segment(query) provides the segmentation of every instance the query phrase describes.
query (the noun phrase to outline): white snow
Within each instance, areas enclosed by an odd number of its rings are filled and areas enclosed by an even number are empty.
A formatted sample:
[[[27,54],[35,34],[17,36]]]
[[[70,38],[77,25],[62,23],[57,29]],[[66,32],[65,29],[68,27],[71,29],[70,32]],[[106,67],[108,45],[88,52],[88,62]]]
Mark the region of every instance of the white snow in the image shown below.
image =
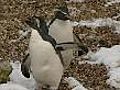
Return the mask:
[[[67,81],[68,85],[69,83],[69,88],[72,88],[72,90],[89,90],[84,87],[83,86],[83,85],[79,83],[80,82],[75,79],[76,78],[70,77],[67,78],[66,76],[65,81]]]
[[[109,79],[105,82],[111,86],[113,86],[118,89],[119,88],[120,90],[120,45],[116,45],[110,48],[101,47],[99,51],[95,53],[90,52],[85,58],[89,58],[90,60],[88,63],[90,63],[92,59],[94,61],[91,62],[94,62],[95,63],[96,62],[100,64],[101,63],[105,64],[109,72],[108,74],[109,78]]]
[[[107,81],[107,85],[108,83],[109,85],[114,87],[118,89],[119,88],[120,90],[120,67],[116,67],[118,68],[114,68],[110,69],[109,73],[108,74],[109,78],[110,77]]]
[[[89,27],[94,28],[102,26],[112,26],[112,22],[111,18],[104,19],[100,18],[98,19],[89,20],[83,21],[82,19],[79,23],[79,26],[85,26]]]
[[[20,85],[11,83],[8,83],[4,84],[0,84],[0,90],[30,90]]]
[[[95,53],[91,51],[90,51],[86,54],[88,55],[86,55],[81,58],[88,60],[88,59],[92,61],[97,61],[93,58],[95,54]]]
[[[21,69],[21,65],[19,61],[13,62],[15,63],[11,62],[11,64],[13,69],[11,74],[10,75],[10,83],[13,83],[18,84],[27,88],[30,90],[35,90],[36,86],[36,84],[35,79],[34,81],[32,74],[30,78],[25,78],[22,74]]]
[[[99,51],[93,55],[92,54],[91,60],[95,60],[101,63],[103,63],[107,66],[111,68],[119,67],[120,65],[120,45],[116,45],[110,48],[101,47]]]
[[[75,24],[76,25],[81,26],[85,26],[93,28],[104,26],[115,27],[115,30],[114,31],[118,33],[120,33],[120,21],[113,20],[110,18],[102,19],[104,18],[100,18],[98,19],[89,20],[83,21],[82,19],[79,23],[78,21],[79,24],[78,25],[76,21]]]
[[[79,65],[88,63],[89,64],[93,65],[94,64],[101,64],[99,62],[95,61],[79,61],[78,63]]]

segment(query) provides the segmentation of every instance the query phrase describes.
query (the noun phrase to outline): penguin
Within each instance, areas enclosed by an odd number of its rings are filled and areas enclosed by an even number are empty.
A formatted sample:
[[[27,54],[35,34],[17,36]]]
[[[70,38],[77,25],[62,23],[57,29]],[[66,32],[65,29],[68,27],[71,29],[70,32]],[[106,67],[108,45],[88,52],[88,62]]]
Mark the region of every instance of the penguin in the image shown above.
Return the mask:
[[[73,26],[71,22],[70,21],[69,14],[67,6],[63,5],[65,6],[61,6],[56,9],[54,13],[55,13],[55,16],[54,17],[48,25],[49,29],[49,35],[51,35],[56,41],[56,43],[60,45],[61,42],[62,43],[66,43],[65,45],[68,45],[68,47],[71,46],[69,47],[74,47],[74,44],[70,44],[72,42],[74,42],[73,33]],[[67,68],[69,65],[73,57],[73,48],[71,48],[61,51],[62,56],[64,64],[64,68]],[[65,44],[61,44],[63,47],[64,45]],[[68,42],[69,44],[67,44]]]
[[[49,41],[52,45],[54,48],[60,59],[62,64],[64,65],[63,59],[60,51],[64,49],[60,46],[56,47],[56,40],[55,42],[54,38],[53,38],[48,34],[48,30],[49,31],[45,21],[42,22],[42,26],[41,28],[39,24],[40,22],[40,18],[38,17],[33,16],[35,17],[33,18],[29,18],[28,17],[29,21],[26,20],[27,25],[28,24],[33,28],[37,30],[38,30],[38,33],[41,29],[44,34],[43,36],[42,36],[45,41]],[[30,78],[30,66],[31,62],[30,58],[29,54],[30,55],[28,52],[22,61],[21,68],[22,75],[23,74],[26,78]],[[36,18],[36,20],[32,20],[35,19]],[[30,22],[31,21],[33,22]]]
[[[48,87],[52,90],[57,90],[58,87],[62,77],[63,73],[63,66],[61,62],[60,58],[57,53],[54,47],[55,43],[55,40],[49,35],[45,33],[47,33],[47,29],[48,29],[45,21],[43,20],[45,19],[40,18],[38,19],[37,17],[34,17],[30,18],[25,22],[30,26],[31,34],[29,46],[29,54],[31,54],[27,57],[30,57],[30,69],[32,70],[27,70],[29,69],[25,64],[24,62],[23,64],[23,68],[22,73],[26,75],[28,78],[29,76],[29,71],[31,71],[35,79],[38,84],[42,84],[46,86],[50,86]],[[27,73],[26,73],[23,71],[27,71]],[[28,61],[23,61],[26,62]],[[25,60],[27,60],[26,58]],[[26,68],[28,69],[25,69]]]
[[[54,17],[51,21],[48,26],[49,28],[49,35],[50,35],[55,39],[57,43],[69,42],[73,42],[74,41],[73,38],[73,26],[71,22],[70,21],[70,17],[67,6],[65,5],[63,6],[61,6],[57,8],[54,12],[55,16]]]
[[[75,41],[75,37],[73,33],[73,24],[70,19],[70,15],[66,4],[62,6],[61,6],[56,9],[54,13],[55,13],[55,16],[54,17],[48,25],[49,29],[49,35],[50,35],[55,39],[57,44],[61,45],[62,47],[67,46],[68,48],[69,49],[66,49],[62,51],[61,52],[63,59],[65,69],[66,68],[68,67],[73,57],[74,57],[73,52],[75,52],[76,48],[78,52],[79,57],[80,56],[84,54],[83,51],[87,53],[88,51],[87,47],[83,46],[83,43],[81,46],[78,44],[79,43]],[[85,51],[83,50],[84,48],[85,50]],[[72,47],[70,48],[68,47]]]

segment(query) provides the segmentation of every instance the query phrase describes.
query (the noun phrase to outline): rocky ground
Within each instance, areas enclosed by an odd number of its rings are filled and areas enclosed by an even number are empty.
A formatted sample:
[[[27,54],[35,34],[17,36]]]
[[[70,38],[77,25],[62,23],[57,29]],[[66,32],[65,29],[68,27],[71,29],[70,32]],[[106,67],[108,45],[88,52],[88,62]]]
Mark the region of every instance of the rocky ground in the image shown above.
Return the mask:
[[[11,43],[12,42],[9,41],[18,39],[20,35],[20,30],[21,30],[25,20],[27,17],[35,15],[40,16],[46,17],[46,20],[49,20],[53,15],[54,8],[55,8],[63,3],[63,0],[13,0],[0,0],[0,83],[2,83],[9,79],[7,77],[11,70],[9,64],[8,66],[8,61],[13,60],[19,60],[21,61],[25,55],[25,52],[28,48],[29,37],[24,38],[20,41]],[[71,13],[71,17],[73,21],[87,20],[91,20],[94,18],[105,18],[109,17],[119,21],[120,19],[120,18],[113,18],[116,16],[120,13],[120,3],[116,3],[109,6],[104,5],[106,4],[105,0],[85,0],[85,2],[69,2],[69,0],[66,0],[67,2],[68,7]],[[67,77],[71,76],[75,78],[83,84],[89,90],[114,90],[113,88],[111,89],[106,83],[107,78],[108,80],[107,74],[107,70],[105,66],[101,64],[102,65],[93,64],[95,65],[85,64],[80,65],[79,66],[78,61],[72,60],[71,64],[67,70],[65,72],[64,76]],[[92,51],[96,51],[100,46],[109,47],[113,46],[114,45],[120,45],[120,35],[112,32],[114,28],[106,26],[102,27],[99,27],[95,29],[90,28],[86,27],[82,26],[84,27],[74,27],[74,33],[77,34],[83,43],[88,46],[88,48],[92,50]],[[59,90],[70,90],[67,84],[62,79],[60,86],[59,85]],[[81,34],[85,34],[82,37]],[[99,47],[96,45],[100,45]],[[1,64],[4,63],[6,64]]]

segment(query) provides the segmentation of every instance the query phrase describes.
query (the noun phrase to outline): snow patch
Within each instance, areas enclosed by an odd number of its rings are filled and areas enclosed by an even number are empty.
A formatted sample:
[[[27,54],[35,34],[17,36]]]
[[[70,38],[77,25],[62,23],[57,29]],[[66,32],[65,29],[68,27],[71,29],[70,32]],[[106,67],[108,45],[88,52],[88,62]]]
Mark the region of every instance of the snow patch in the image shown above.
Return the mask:
[[[20,85],[11,83],[6,83],[8,84],[0,84],[0,90],[30,90]]]
[[[72,77],[67,77],[69,78],[65,78],[65,81],[67,81],[69,85],[70,88],[72,88],[72,90],[89,90],[87,89],[84,87],[83,86],[83,85],[79,83],[80,82],[76,80],[76,79]]]
[[[105,82],[111,86],[115,87],[116,89],[120,89],[120,67],[116,67],[118,68],[113,68],[109,71],[108,75],[110,78]]]
[[[120,65],[120,45],[116,45],[110,48],[101,47],[99,51],[93,55],[91,57],[92,60],[95,60],[99,62],[99,63],[103,63],[107,66],[111,68],[119,67]]]
[[[11,65],[13,69],[11,74],[10,75],[10,82],[8,83],[13,83],[18,84],[27,88],[31,90],[35,90],[36,86],[36,83],[32,75],[31,76],[30,78],[25,78],[22,74],[21,69],[21,65],[19,61],[17,61],[13,62],[15,63],[11,62]],[[1,89],[0,88],[0,90],[1,90]],[[21,90],[22,90],[22,89],[21,88]]]
[[[99,62],[95,61],[79,61],[78,63],[79,65],[88,63],[89,64],[93,65],[94,64],[101,64]]]
[[[116,45],[110,48],[101,47],[99,51],[95,53],[90,52],[85,58],[88,58],[92,60],[88,62],[91,62],[93,59],[93,62],[96,62],[100,64],[101,63],[105,64],[109,72],[108,74],[109,78],[109,79],[105,82],[111,86],[115,87],[116,89],[120,89],[120,45]]]
[[[90,27],[94,29],[94,28],[104,26],[115,27],[115,32],[120,33],[120,21],[113,20],[110,18],[102,19],[104,18],[98,18],[100,19],[87,20],[85,21],[81,20],[78,25],[79,26],[85,26]],[[75,25],[77,25],[76,23]]]

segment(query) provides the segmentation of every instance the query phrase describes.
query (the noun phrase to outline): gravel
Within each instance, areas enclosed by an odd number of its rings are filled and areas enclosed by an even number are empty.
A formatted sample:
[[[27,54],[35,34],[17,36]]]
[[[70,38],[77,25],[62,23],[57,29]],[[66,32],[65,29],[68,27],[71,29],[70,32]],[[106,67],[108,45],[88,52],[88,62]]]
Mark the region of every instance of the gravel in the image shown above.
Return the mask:
[[[32,15],[43,16],[47,20],[51,19],[52,16],[53,18],[53,12],[55,7],[59,6],[64,0],[13,0],[0,0],[0,62],[4,63],[1,61],[7,62],[11,60],[20,60],[20,61],[24,58],[25,54],[25,52],[28,48],[29,36],[21,40],[22,41],[10,43],[11,40],[15,40],[19,38],[20,35],[19,32],[22,28],[21,28],[25,21],[27,17],[34,16]],[[73,60],[68,68],[65,72],[62,80],[59,87],[59,90],[72,90],[68,88],[68,87],[67,83],[63,80],[65,76],[66,77],[67,77],[71,76],[75,78],[79,81],[89,90],[114,90],[113,88],[111,89],[106,83],[107,78],[108,80],[107,74],[107,70],[105,66],[106,65],[100,65],[96,64],[92,65],[86,63],[86,64],[79,65],[77,60]],[[69,0],[67,0],[67,2],[69,9],[71,13],[71,17],[73,21],[88,20],[95,18],[104,18],[109,17],[111,18],[119,15],[120,11],[120,3],[116,3],[111,5],[107,7],[104,5],[106,4],[105,0],[86,0],[83,2],[69,2]],[[120,35],[112,32],[113,28],[105,26],[106,27],[99,27],[95,29],[93,29],[85,27],[75,27],[74,29],[74,33],[78,35],[84,44],[88,46],[91,50],[96,52],[96,51],[100,46],[109,47],[110,47],[114,45],[120,44]],[[2,68],[4,67],[0,67],[0,83],[4,81],[1,77],[2,76],[1,72],[2,70],[6,70]],[[8,62],[7,66],[9,67],[8,72],[12,71],[11,70]],[[115,18],[115,20],[120,20],[119,16],[118,18]],[[4,74],[7,75],[6,78],[9,73]],[[100,45],[99,47],[96,45]],[[4,79],[7,80],[9,79]]]

